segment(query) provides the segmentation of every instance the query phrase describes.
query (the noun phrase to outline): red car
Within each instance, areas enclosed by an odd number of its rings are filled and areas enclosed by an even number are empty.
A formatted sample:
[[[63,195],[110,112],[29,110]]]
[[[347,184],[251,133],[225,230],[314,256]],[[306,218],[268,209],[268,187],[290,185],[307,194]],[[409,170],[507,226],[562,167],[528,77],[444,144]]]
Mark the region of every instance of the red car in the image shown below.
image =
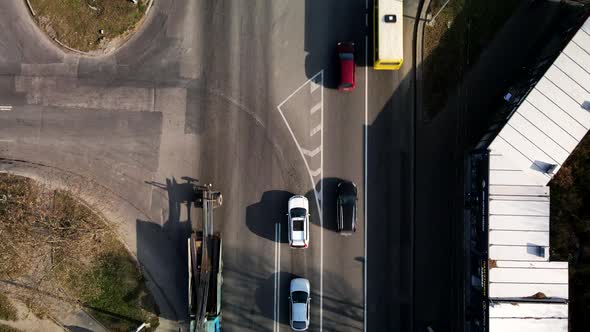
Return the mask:
[[[340,83],[338,89],[341,91],[352,91],[355,87],[355,73],[354,50],[354,43],[350,42],[339,42],[337,45],[337,51],[340,63],[341,70],[341,74]]]

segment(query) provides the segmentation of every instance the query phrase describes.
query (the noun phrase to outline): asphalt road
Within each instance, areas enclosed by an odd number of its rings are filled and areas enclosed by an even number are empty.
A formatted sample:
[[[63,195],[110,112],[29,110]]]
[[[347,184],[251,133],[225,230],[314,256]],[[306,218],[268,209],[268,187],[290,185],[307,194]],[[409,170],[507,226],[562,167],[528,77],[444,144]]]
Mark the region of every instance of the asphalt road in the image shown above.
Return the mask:
[[[223,330],[228,331],[275,331],[288,329],[287,292],[289,279],[298,276],[310,279],[312,290],[311,331],[412,331],[417,310],[414,305],[413,150],[414,91],[412,46],[418,1],[405,1],[404,35],[405,63],[401,72],[378,72],[366,67],[365,53],[370,55],[370,2],[352,0],[300,1],[214,1],[160,0],[156,1],[142,30],[114,54],[93,58],[63,53],[36,28],[22,2],[0,2],[0,105],[12,105],[11,111],[0,111],[0,169],[44,179],[76,190],[95,207],[117,222],[120,233],[146,270],[160,307],[164,330],[174,330],[186,320],[186,241],[188,225],[199,211],[190,206],[190,182],[211,183],[224,194],[224,206],[215,211],[215,226],[224,236]],[[286,243],[286,203],[291,194],[306,194],[312,207],[311,246],[305,250],[291,250]],[[346,239],[335,232],[334,189],[340,179],[353,180],[359,187],[359,224],[356,234]],[[357,90],[346,95],[335,90],[337,71],[334,46],[340,40],[353,40],[357,46]]]

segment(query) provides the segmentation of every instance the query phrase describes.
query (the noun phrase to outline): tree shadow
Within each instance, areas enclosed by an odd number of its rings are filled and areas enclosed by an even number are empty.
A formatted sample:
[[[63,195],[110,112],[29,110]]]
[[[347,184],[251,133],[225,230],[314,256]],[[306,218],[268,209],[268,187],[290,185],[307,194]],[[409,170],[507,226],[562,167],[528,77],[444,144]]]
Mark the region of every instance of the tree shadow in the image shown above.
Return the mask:
[[[281,190],[272,190],[263,193],[260,201],[247,207],[246,214],[246,222],[248,229],[258,236],[268,239],[272,241],[276,241],[275,224],[278,223],[282,224],[280,238],[279,242],[284,243],[288,243],[287,234],[286,219],[288,199],[294,195],[290,192]]]

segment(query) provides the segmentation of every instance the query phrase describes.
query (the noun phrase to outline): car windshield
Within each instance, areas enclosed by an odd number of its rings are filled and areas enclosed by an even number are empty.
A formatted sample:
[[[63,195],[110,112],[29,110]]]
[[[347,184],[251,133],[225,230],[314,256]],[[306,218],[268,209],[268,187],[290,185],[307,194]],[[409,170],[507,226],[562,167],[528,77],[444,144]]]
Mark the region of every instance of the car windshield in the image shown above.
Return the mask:
[[[293,321],[293,326],[294,328],[299,330],[300,329],[304,329],[306,327],[306,323],[303,321]]]
[[[353,60],[353,54],[351,53],[340,53],[339,56],[341,60]]]
[[[351,195],[349,196],[342,196],[340,197],[340,201],[342,205],[351,205],[355,203],[355,197]]]
[[[307,211],[303,208],[294,208],[292,209],[291,210],[291,217],[294,218],[302,218],[305,216],[306,212]]]
[[[294,304],[295,303],[305,303],[307,302],[307,298],[308,296],[306,292],[300,291],[296,291],[294,292],[293,292],[291,297]]]

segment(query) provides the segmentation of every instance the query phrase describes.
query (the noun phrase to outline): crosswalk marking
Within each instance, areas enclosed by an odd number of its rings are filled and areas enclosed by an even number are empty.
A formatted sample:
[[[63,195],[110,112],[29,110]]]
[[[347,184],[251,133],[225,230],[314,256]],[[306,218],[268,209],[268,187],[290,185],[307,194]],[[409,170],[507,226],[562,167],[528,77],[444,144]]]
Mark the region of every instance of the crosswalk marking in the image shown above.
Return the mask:
[[[0,111],[10,111],[12,110],[12,106],[10,105],[0,105]]]

